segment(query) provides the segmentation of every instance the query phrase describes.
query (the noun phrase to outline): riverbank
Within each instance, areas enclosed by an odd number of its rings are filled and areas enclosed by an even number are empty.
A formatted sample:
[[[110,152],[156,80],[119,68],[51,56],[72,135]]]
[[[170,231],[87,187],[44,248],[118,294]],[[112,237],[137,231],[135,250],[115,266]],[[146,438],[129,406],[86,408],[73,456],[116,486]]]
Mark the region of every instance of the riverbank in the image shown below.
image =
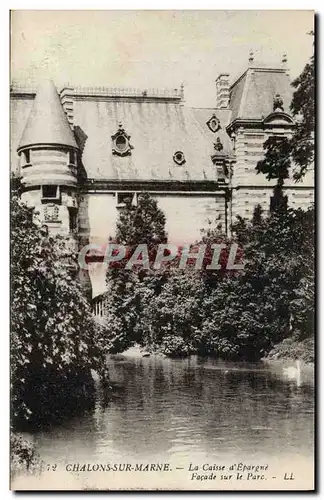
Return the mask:
[[[153,356],[164,357],[166,356],[162,353],[156,352],[150,352],[147,348],[139,346],[140,345],[134,345],[121,353],[122,357],[139,358],[148,357]]]
[[[301,341],[294,340],[293,338],[287,338],[280,343],[274,346],[268,354],[262,360],[269,361],[275,361],[279,360],[283,361],[294,360],[298,359],[306,364],[314,365],[315,357],[315,351],[314,340],[315,339],[311,338]]]
[[[314,340],[313,338],[300,341],[295,340],[289,337],[273,347],[269,353],[261,359],[264,361],[292,361],[298,359],[307,365],[314,365],[315,353]],[[153,356],[164,357],[168,357],[164,353],[156,351],[157,352],[151,352],[147,349],[138,345],[134,345],[122,353],[122,356],[133,358],[140,358]]]

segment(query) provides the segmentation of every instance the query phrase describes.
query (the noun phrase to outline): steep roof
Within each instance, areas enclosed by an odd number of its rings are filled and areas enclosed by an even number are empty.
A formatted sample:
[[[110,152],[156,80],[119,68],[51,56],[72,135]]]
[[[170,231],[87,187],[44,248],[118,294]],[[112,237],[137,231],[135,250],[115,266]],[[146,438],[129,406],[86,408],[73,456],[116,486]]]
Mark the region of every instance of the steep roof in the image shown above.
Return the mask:
[[[58,94],[53,81],[48,80],[41,85],[37,93],[24,130],[19,145],[19,149],[31,145],[42,144],[51,145],[51,144],[67,146],[77,148],[77,145],[65,114]]]
[[[178,102],[165,99],[153,99],[149,100],[137,99],[74,99],[74,118],[75,128],[80,131],[82,136],[86,138],[83,149],[82,161],[88,177],[97,180],[119,180],[144,181],[148,180],[165,181],[192,181],[217,180],[217,174],[211,158],[213,146],[206,123],[202,126],[195,116],[192,109],[187,108]],[[133,148],[130,155],[121,157],[112,153],[112,137],[118,130],[119,122],[130,137],[129,141]],[[177,165],[173,158],[177,151],[183,152],[186,162],[182,165]]]
[[[222,108],[191,108],[192,113],[199,124],[203,132],[208,138],[210,142],[210,148],[211,154],[216,153],[213,146],[219,138],[223,146],[223,153],[230,156],[232,153],[232,145],[229,137],[226,131],[226,126],[229,124],[231,115],[231,110]],[[213,132],[207,125],[207,123],[214,114],[219,120],[221,128],[217,132]]]
[[[289,108],[292,96],[292,90],[290,84],[290,80],[286,70],[281,68],[277,69],[251,67],[230,87],[230,101],[229,106],[232,111],[231,122],[237,118],[244,119],[261,119],[269,115],[273,110],[273,99],[276,94],[280,94],[284,104],[284,109],[289,115]]]

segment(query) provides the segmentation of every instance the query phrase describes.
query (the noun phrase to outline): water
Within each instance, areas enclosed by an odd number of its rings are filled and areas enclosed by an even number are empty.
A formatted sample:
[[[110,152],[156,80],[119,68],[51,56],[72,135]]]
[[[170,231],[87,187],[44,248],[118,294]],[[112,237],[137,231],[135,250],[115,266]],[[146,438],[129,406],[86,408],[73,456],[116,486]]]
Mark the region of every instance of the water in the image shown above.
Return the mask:
[[[299,385],[293,380],[284,379],[281,365],[234,363],[225,363],[214,360],[204,360],[194,357],[183,360],[173,360],[158,358],[132,358],[116,356],[109,360],[111,377],[114,387],[113,398],[106,408],[96,407],[95,411],[58,427],[34,436],[36,447],[44,460],[55,461],[82,461],[86,457],[88,462],[126,459],[135,461],[156,458],[167,460],[191,456],[221,459],[236,455],[250,455],[255,457],[274,456],[297,454],[311,457],[313,452],[314,402],[314,389],[311,376],[305,370]]]
[[[227,363],[194,357],[182,360],[174,360],[158,358],[129,358],[121,355],[109,358],[110,373],[114,388],[112,399],[105,409],[98,404],[94,411],[80,418],[74,419],[59,427],[36,434],[32,437],[43,462],[62,464],[79,462],[96,463],[121,462],[164,461],[187,467],[188,461],[223,463],[229,460],[261,462],[266,458],[267,462],[285,460],[291,461],[293,457],[303,458],[307,463],[311,463],[313,454],[314,400],[314,388],[312,374],[303,368],[300,382],[285,379],[281,364],[247,363]]]

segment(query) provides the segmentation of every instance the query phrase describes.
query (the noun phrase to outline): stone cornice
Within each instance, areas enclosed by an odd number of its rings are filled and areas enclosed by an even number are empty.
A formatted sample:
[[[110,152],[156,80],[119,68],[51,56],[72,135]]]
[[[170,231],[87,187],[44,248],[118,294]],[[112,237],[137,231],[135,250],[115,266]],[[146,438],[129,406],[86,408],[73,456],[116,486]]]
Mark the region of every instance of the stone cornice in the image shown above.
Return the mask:
[[[149,180],[145,181],[135,180],[104,180],[87,179],[81,187],[81,192],[112,191],[146,191],[165,192],[169,193],[176,192],[193,192],[197,193],[202,192],[211,192],[211,193],[228,189],[228,187],[225,183],[221,182],[203,180],[199,181],[177,181]]]

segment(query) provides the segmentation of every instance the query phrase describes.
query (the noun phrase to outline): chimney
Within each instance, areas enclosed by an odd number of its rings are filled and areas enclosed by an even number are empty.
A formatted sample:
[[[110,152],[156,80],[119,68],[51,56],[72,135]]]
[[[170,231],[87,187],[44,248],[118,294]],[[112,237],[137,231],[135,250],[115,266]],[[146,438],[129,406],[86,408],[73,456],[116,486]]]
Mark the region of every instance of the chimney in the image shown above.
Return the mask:
[[[216,80],[216,108],[227,108],[229,104],[229,74],[225,73],[221,74],[220,74]]]

